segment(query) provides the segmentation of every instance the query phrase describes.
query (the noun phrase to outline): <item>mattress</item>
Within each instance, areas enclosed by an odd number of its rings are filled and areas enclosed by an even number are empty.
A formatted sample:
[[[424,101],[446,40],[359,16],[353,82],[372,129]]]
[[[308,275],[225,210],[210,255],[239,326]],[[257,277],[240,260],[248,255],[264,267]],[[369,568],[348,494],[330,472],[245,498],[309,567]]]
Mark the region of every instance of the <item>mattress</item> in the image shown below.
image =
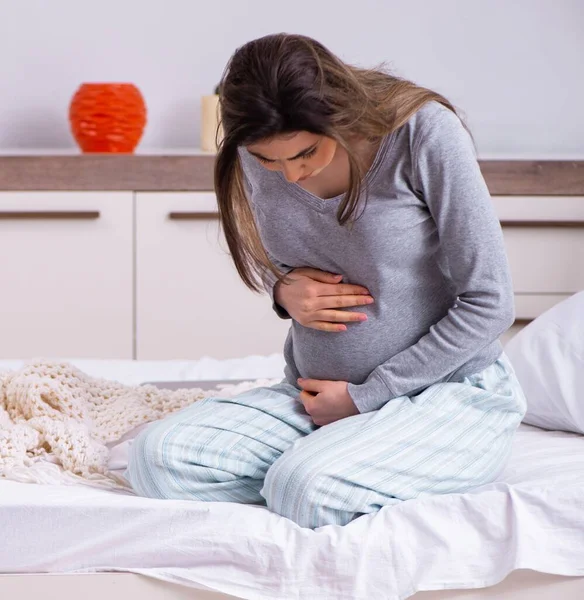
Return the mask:
[[[584,435],[543,431],[523,424],[515,437],[511,459],[498,481],[469,493],[425,497],[386,507],[374,514],[363,516],[343,527],[327,526],[314,530],[304,529],[260,506],[147,499],[120,492],[106,491],[78,485],[44,486],[0,480],[0,573],[88,573],[108,571],[129,571],[202,589],[211,589],[246,599],[277,600],[292,598],[370,600],[374,598],[406,598],[417,591],[485,587],[499,582],[513,569],[528,569],[559,575],[584,575]],[[113,446],[111,468],[124,469],[127,440]]]

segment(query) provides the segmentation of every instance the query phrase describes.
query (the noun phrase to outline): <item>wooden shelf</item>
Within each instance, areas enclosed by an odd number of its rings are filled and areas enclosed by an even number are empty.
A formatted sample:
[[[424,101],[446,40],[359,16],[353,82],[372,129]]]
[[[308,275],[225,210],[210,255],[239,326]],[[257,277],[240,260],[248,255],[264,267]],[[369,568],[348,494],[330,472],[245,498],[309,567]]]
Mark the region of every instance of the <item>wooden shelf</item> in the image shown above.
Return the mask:
[[[213,171],[214,155],[128,155],[92,154],[93,155],[49,156],[0,156],[0,191],[208,191],[213,189]]]
[[[30,155],[0,156],[0,191],[156,191],[209,191],[213,189],[213,172],[214,154],[188,154],[162,155],[113,155],[107,154],[73,155]],[[480,160],[479,164],[492,195],[535,195],[584,196],[584,160]]]

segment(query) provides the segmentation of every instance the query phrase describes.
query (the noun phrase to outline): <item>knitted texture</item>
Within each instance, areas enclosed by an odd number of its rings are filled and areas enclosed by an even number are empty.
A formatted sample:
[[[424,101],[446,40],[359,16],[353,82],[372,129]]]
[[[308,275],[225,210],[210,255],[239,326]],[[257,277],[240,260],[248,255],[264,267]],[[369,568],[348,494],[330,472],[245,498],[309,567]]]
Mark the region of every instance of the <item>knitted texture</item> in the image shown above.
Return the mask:
[[[256,380],[237,385],[223,385],[211,390],[196,388],[166,390],[150,385],[127,386],[118,382],[89,376],[69,363],[36,358],[25,364],[21,369],[0,374],[0,476],[11,479],[40,483],[55,483],[55,478],[44,475],[46,469],[33,469],[41,462],[53,463],[50,469],[59,469],[74,477],[61,477],[59,483],[69,480],[101,482],[97,487],[116,487],[129,488],[126,481],[108,471],[109,444],[117,441],[138,426],[161,418],[208,396],[231,397],[246,389],[275,383],[280,380]]]

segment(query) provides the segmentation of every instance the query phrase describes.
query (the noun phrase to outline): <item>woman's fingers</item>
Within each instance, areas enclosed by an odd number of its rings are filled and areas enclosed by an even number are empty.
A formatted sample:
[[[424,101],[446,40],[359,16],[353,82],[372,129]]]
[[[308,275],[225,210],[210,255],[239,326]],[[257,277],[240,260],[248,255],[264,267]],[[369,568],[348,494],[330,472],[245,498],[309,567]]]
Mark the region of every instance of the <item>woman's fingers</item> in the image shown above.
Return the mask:
[[[366,321],[367,316],[362,313],[340,310],[349,307],[364,306],[375,302],[366,287],[360,285],[337,283],[334,274],[306,268],[298,268],[293,270],[288,274],[290,280],[289,285],[283,286],[278,283],[274,288],[274,298],[280,305],[286,309],[292,318],[303,326],[323,331],[335,332],[346,331],[347,327],[342,323]]]
[[[317,313],[318,319],[310,322],[307,326],[313,328],[323,331],[346,331],[347,327],[339,323],[350,322],[362,322],[368,319],[367,318],[366,314],[349,311],[344,311],[324,310]]]
[[[349,311],[325,310],[321,310],[316,313],[315,317],[323,321],[336,323],[341,322],[359,322],[367,320],[366,314],[357,312]]]
[[[341,295],[339,296],[322,296],[315,299],[314,304],[314,311],[326,309],[368,305],[373,303],[373,298],[368,295]]]
[[[369,295],[369,290],[363,286],[352,284],[345,284],[341,283],[335,284],[328,284],[328,283],[318,287],[318,296],[355,295]]]
[[[332,323],[323,321],[312,321],[306,326],[317,330],[329,332],[335,332],[346,331],[347,329],[346,325]]]

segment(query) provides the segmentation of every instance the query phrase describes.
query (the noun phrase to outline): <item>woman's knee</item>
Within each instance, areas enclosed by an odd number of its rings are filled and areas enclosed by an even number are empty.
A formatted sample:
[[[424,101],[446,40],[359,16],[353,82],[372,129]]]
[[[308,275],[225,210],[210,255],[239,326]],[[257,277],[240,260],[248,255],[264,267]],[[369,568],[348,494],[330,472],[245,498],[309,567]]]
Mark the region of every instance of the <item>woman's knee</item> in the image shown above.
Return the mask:
[[[129,446],[127,468],[124,474],[135,492],[141,496],[156,498],[166,498],[167,488],[165,481],[168,476],[168,470],[163,458],[162,443],[164,436],[163,428],[168,432],[168,427],[164,427],[164,420],[151,424],[139,433]]]
[[[312,460],[291,449],[278,458],[268,470],[260,493],[266,501],[266,505],[271,511],[288,518],[303,527],[314,528],[330,524],[344,525],[354,518],[354,513],[345,510],[340,506],[335,507],[330,492],[332,477],[317,460]]]
[[[308,511],[312,496],[309,489],[309,481],[310,477],[306,468],[297,461],[291,452],[284,452],[268,469],[260,494],[264,497],[267,506],[271,511],[288,518],[300,524],[300,513]]]
[[[129,448],[128,465],[125,475],[135,492],[145,497],[207,501],[234,501],[246,503],[264,503],[259,493],[265,470],[259,456],[269,450],[258,441],[238,431],[237,424],[245,422],[237,419],[240,415],[227,407],[224,416],[220,412],[221,406],[209,399],[205,399],[183,411],[152,424],[138,435]]]
[[[206,398],[187,408],[174,413],[160,420],[151,423],[137,435],[130,446],[128,454],[128,465],[124,475],[136,493],[146,497],[172,499],[187,499],[188,495],[184,480],[189,466],[199,450],[197,440],[199,436],[193,435],[189,422],[196,413],[201,415],[201,424],[203,426]]]

